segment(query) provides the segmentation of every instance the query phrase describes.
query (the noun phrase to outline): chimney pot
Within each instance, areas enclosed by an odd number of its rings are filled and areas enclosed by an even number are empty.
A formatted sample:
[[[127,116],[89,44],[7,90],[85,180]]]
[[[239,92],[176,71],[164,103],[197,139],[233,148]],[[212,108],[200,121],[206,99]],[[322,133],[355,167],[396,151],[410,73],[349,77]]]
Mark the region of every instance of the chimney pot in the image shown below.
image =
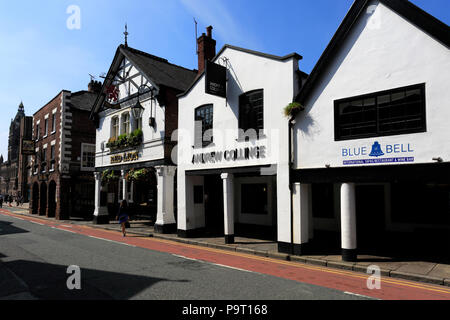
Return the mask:
[[[207,34],[208,38],[212,38],[212,31],[213,27],[212,26],[208,26],[207,29]]]

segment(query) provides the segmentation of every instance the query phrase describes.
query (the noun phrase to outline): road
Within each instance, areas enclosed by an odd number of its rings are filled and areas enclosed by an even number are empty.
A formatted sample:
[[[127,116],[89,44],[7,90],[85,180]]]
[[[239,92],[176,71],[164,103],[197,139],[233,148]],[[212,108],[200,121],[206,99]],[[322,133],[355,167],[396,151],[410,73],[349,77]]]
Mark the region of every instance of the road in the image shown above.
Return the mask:
[[[144,300],[354,300],[381,299],[450,299],[450,292],[448,288],[392,279],[382,279],[382,290],[369,290],[366,285],[368,275],[354,273],[242,254],[223,251],[139,236],[122,237],[120,233],[89,227],[16,215],[3,209],[0,214],[0,299],[67,299],[126,300],[131,299]],[[79,266],[81,273],[81,290],[69,290],[66,283],[71,274],[67,274],[67,268],[73,265]]]

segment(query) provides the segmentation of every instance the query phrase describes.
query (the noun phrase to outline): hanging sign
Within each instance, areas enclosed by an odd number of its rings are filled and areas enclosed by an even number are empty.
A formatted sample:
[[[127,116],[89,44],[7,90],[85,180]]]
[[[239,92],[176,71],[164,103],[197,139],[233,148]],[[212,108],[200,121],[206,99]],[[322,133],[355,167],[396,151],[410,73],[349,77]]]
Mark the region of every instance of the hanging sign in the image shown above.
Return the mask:
[[[22,147],[21,151],[22,155],[34,155],[35,153],[35,146],[34,141],[30,140],[22,140]]]
[[[215,95],[221,97],[226,98],[226,74],[227,68],[209,61],[206,61],[205,76],[205,92],[208,94]]]

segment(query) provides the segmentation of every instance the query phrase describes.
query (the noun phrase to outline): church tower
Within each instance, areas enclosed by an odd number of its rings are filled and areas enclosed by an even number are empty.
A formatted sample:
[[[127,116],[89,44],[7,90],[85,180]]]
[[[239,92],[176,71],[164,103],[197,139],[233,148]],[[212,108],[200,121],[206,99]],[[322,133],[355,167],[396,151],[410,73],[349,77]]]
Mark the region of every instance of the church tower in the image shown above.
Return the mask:
[[[11,122],[10,129],[8,147],[8,161],[13,162],[18,160],[20,147],[20,127],[21,119],[25,117],[24,104],[21,102],[19,106],[18,111],[15,117]]]

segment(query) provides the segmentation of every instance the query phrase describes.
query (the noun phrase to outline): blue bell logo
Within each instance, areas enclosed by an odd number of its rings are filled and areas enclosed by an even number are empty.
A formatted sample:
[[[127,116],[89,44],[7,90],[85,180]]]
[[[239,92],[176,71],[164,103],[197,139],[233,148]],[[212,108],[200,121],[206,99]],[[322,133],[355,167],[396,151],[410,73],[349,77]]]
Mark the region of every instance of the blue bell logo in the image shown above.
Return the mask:
[[[384,156],[384,152],[383,154],[380,144],[377,142],[375,142],[372,147],[372,150],[369,156],[373,157],[377,157]]]

